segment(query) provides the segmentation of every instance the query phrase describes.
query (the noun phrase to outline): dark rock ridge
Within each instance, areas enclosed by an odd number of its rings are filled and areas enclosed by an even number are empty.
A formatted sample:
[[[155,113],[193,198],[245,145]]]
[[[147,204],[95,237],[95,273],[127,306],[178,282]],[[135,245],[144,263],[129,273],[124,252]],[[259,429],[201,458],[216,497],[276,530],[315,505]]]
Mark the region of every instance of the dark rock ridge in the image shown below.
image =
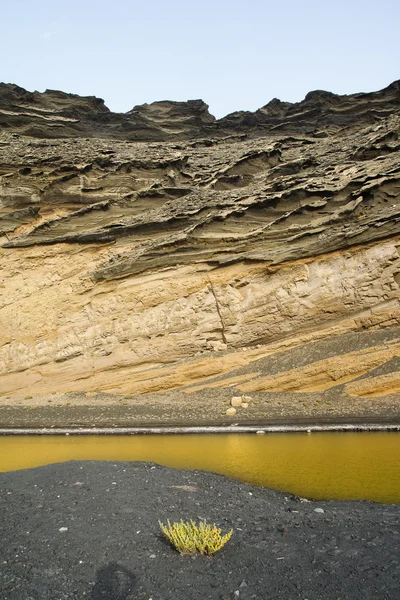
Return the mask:
[[[264,261],[272,265],[346,248],[395,235],[400,232],[400,121],[399,86],[396,82],[381,92],[341,97],[325,92],[311,92],[298,106],[274,101],[252,115],[251,135],[237,133],[227,136],[165,142],[139,143],[95,138],[38,140],[33,137],[14,137],[6,132],[20,130],[11,116],[3,114],[8,120],[8,128],[0,141],[0,228],[4,248],[61,243],[123,243],[124,247],[92,273],[95,280],[114,279],[169,266],[198,263],[220,266],[243,261]],[[221,134],[220,123],[228,123],[233,132],[247,127],[247,113],[238,113],[214,123],[201,100],[184,103],[161,102],[134,108],[125,118],[146,118],[150,136],[161,127],[170,137],[174,127],[191,136],[209,127]],[[96,98],[81,98],[59,92],[29,93],[11,86],[3,86],[10,105],[27,106],[35,102],[48,110],[60,109],[57,114],[63,119],[76,119],[75,127],[91,126],[94,136],[102,115],[113,115]],[[324,135],[286,134],[281,131],[292,122],[298,129],[307,128],[306,105],[327,113],[318,120],[318,128]],[[35,123],[30,108],[27,116],[18,116],[18,123]],[[268,120],[274,130],[267,134]],[[338,123],[352,123],[339,128]]]
[[[292,134],[325,135],[346,127],[369,125],[399,109],[400,105],[400,82],[396,81],[381,91],[369,93],[360,93],[342,96],[319,90],[308,93],[303,101],[296,103],[282,102],[276,98],[255,112],[239,111],[217,120],[209,113],[207,104],[200,100],[190,100],[186,102],[163,101],[137,106],[127,113],[113,113],[105,105],[103,100],[94,96],[84,97],[48,89],[43,93],[27,91],[17,85],[0,83],[0,127],[25,135],[42,138],[79,137],[96,137],[134,141],[156,141],[179,140],[208,136],[225,136],[240,132],[252,135],[288,133]]]

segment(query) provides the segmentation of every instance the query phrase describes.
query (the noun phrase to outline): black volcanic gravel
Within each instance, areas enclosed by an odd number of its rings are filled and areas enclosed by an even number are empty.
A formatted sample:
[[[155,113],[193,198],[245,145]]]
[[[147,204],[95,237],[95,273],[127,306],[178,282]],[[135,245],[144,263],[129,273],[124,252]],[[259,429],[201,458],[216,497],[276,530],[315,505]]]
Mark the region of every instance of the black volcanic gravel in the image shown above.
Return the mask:
[[[181,471],[146,463],[77,461],[27,470],[0,474],[1,531],[0,550],[0,599],[5,600],[201,600],[207,599],[266,600],[400,600],[399,505],[383,505],[366,502],[306,502],[287,494],[247,485],[218,475],[197,471]],[[220,525],[224,532],[233,527],[234,532],[231,541],[214,557],[181,557],[160,535],[158,519],[205,518]]]

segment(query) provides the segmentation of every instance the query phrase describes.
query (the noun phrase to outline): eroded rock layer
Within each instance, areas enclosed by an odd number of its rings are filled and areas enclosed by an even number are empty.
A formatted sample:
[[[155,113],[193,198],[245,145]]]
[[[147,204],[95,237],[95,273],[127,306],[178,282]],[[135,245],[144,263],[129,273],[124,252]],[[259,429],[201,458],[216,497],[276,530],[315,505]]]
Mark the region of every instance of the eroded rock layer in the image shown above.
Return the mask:
[[[124,115],[111,114],[101,101],[56,92],[30,93],[15,86],[0,85],[0,182],[1,293],[0,388],[8,396],[98,391],[114,394],[141,394],[179,390],[187,392],[230,387],[242,392],[316,392],[341,385],[350,398],[399,394],[399,338],[392,334],[387,345],[368,337],[368,344],[330,355],[327,349],[309,365],[299,362],[272,374],[265,369],[265,358],[324,339],[337,339],[352,332],[395,331],[400,324],[400,87],[398,81],[380,92],[343,97],[315,91],[296,105],[274,101],[255,113],[236,113],[216,122],[203,102],[145,104]],[[375,373],[383,364],[393,365],[383,373]]]

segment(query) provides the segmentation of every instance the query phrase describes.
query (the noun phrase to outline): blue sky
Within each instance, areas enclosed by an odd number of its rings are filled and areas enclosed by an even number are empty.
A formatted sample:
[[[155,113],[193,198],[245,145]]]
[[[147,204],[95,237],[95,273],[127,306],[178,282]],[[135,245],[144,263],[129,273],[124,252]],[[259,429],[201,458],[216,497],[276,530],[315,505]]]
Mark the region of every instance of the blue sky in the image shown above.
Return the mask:
[[[240,109],[255,110],[275,97],[292,102],[301,100],[309,90],[323,89],[342,94],[381,89],[400,77],[400,47],[399,40],[400,0],[281,0],[213,0],[61,0],[0,0],[1,29],[0,42],[0,81],[15,83],[30,90],[60,89],[67,92],[103,97],[110,110],[125,112],[137,104],[167,99],[182,100],[201,98],[210,105],[210,111],[218,117]]]

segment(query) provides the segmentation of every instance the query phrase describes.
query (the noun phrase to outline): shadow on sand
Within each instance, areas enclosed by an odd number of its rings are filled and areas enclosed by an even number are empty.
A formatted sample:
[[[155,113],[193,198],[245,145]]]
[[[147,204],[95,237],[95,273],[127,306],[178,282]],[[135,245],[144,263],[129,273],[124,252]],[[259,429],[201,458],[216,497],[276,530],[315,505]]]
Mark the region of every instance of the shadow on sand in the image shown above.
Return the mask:
[[[134,591],[136,584],[136,577],[132,572],[117,563],[112,562],[100,568],[96,574],[96,581],[89,596],[90,600],[128,600],[128,598]]]

